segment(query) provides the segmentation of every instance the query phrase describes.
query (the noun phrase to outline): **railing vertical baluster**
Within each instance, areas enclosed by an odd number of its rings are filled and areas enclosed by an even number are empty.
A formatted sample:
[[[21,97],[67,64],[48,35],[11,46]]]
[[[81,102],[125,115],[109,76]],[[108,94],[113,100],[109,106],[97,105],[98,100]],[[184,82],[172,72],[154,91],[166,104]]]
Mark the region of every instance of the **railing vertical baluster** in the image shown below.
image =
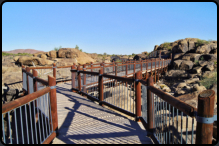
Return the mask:
[[[5,114],[2,114],[2,126],[3,136],[2,134],[3,138],[3,142],[6,143],[5,138],[5,130],[4,126],[5,128],[4,124],[4,120],[3,115]]]
[[[183,112],[181,112],[181,138],[180,142],[181,140],[180,144],[182,144],[182,140],[183,134],[182,136],[183,123]]]
[[[8,120],[9,130],[8,128],[10,139],[10,144],[12,144],[12,139],[11,130],[11,126],[10,122],[11,124],[10,120],[10,116],[9,112],[7,112],[8,114]]]
[[[173,105],[173,109],[172,116],[173,114],[172,119],[173,117],[172,122],[172,144],[174,144],[174,107]]]
[[[17,115],[16,117],[17,113],[16,115],[16,109],[14,109],[14,111],[15,123],[16,137],[17,145],[19,143],[18,140],[18,136],[17,123]],[[4,122],[3,120],[2,122]],[[3,130],[4,130],[4,129],[3,128]]]
[[[194,116],[192,119],[192,131],[191,140],[191,144],[193,144],[193,139],[194,127]]]
[[[33,145],[34,144],[33,133],[32,121],[32,117],[31,110],[32,112],[31,107],[31,102],[29,102],[29,107],[30,121],[31,129],[32,133],[31,131],[32,141]]]
[[[23,126],[22,113],[21,106],[19,107],[20,109],[20,117],[21,123],[21,127],[22,131],[21,129],[22,135],[22,141],[24,145],[24,139]]]

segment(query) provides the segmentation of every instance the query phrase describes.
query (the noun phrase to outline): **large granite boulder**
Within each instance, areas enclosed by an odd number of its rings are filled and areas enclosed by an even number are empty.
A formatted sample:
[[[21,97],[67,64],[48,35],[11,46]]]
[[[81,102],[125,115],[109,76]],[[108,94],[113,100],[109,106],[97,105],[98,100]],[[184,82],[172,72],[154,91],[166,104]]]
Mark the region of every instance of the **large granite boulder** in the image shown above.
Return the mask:
[[[203,44],[205,45],[198,46],[197,50],[196,48],[196,53],[201,54],[209,54],[209,53],[211,50],[210,46],[207,44]]]
[[[33,62],[34,64],[35,65],[52,65],[53,63],[53,61],[37,57],[22,56],[16,61],[19,63],[23,65],[33,66]]]
[[[174,60],[182,59],[182,58],[185,53],[176,53],[178,54],[174,54],[173,59],[174,57]]]
[[[183,60],[175,60],[173,63],[174,69],[179,69],[181,64]]]
[[[57,51],[53,50],[51,51],[49,51],[49,57],[56,58],[57,58]]]
[[[188,44],[187,40],[183,39],[178,42],[178,47],[173,47],[172,49],[173,53],[184,53],[188,51]]]
[[[58,50],[58,57],[61,58],[74,58],[78,57],[76,52],[74,48],[62,48]]]
[[[147,55],[142,54],[138,54],[134,56],[133,60],[142,60],[146,59]]]
[[[192,69],[192,68],[194,64],[192,61],[189,61],[183,60],[180,66],[180,70],[188,70]]]

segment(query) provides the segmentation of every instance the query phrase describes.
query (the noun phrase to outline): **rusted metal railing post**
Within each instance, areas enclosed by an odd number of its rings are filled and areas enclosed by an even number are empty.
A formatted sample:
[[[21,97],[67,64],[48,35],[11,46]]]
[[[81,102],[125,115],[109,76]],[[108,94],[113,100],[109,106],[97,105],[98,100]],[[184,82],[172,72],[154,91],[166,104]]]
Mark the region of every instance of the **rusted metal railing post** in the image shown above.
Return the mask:
[[[37,71],[34,69],[32,69],[33,76],[34,78],[33,79],[34,91],[35,93],[38,89],[37,88],[37,80],[36,82],[35,77],[39,76],[38,75]]]
[[[161,59],[161,49],[159,52],[159,59]]]
[[[37,88],[37,82],[35,78],[36,76],[37,78],[38,74],[36,70],[34,69],[32,69],[33,77],[33,81],[34,91],[35,93],[38,89]],[[37,101],[35,99],[35,107],[37,107]],[[38,114],[37,112],[36,114]]]
[[[57,64],[53,63],[53,77],[57,78],[56,77],[56,65]]]
[[[139,122],[140,122],[139,116],[140,117],[141,115],[141,83],[138,81],[142,79],[142,73],[141,71],[137,71],[139,72],[135,73],[135,87],[136,101],[136,121]]]
[[[72,92],[75,92],[75,90],[73,90],[73,88],[76,88],[75,81],[75,72],[71,72],[72,78],[72,88]],[[71,67],[71,70],[76,69],[75,64],[74,63]]]
[[[78,79],[78,87],[79,93],[81,90],[81,75],[79,71],[80,70],[80,66],[77,67]]]
[[[156,67],[157,61],[156,57],[155,59],[155,68],[154,73],[155,71],[154,77],[154,81],[156,84],[156,81],[157,77],[156,79],[157,73],[156,74],[157,70]]]
[[[103,72],[103,68],[102,67],[99,71],[99,81],[98,79],[99,87],[99,97],[100,105],[103,106],[101,102],[103,101],[104,94],[103,91],[103,77],[102,76]]]
[[[113,73],[115,70],[115,63],[113,59]]]
[[[26,91],[24,89],[24,84],[23,71],[22,72],[22,78],[23,84],[22,88],[24,96],[26,93]],[[23,65],[22,64],[22,69],[26,70],[25,69],[25,66]]]
[[[86,93],[86,74],[83,73],[83,92]],[[83,71],[86,71],[86,65],[84,63],[83,67]]]
[[[147,111],[148,124],[148,128],[150,132],[153,132],[153,126],[154,112],[153,114],[154,109],[153,104],[154,106],[154,98],[152,93],[148,88],[147,91],[147,109],[148,113]],[[149,77],[147,81],[148,86],[153,86],[154,82],[153,84],[153,77]]]
[[[136,62],[136,60],[134,60],[134,63],[133,67],[134,65],[133,74],[135,74]]]
[[[142,66],[143,60],[139,61],[141,62],[141,70],[142,72],[142,68],[143,64]]]
[[[58,121],[57,106],[57,102],[56,91],[56,87],[55,89],[56,85],[56,78],[49,76],[48,77],[48,81],[49,85],[51,88],[50,93],[50,97],[51,111],[52,119],[53,127],[53,131],[57,132],[56,133],[56,136],[58,136]]]
[[[126,71],[125,74],[127,78],[128,75],[128,61],[126,61]]]
[[[198,97],[198,108],[196,120],[197,120],[196,137],[196,144],[212,144],[213,131],[213,127],[214,117],[213,119],[214,113],[214,107],[215,93],[214,91],[209,89],[201,92]]]
[[[117,76],[117,61],[115,64],[115,76]]]
[[[93,62],[91,62],[91,72],[93,72],[93,68],[92,70],[93,66]]]
[[[27,76],[27,94],[30,94],[29,84],[28,73]],[[26,71],[29,72],[30,72],[30,68],[28,67],[26,67]]]

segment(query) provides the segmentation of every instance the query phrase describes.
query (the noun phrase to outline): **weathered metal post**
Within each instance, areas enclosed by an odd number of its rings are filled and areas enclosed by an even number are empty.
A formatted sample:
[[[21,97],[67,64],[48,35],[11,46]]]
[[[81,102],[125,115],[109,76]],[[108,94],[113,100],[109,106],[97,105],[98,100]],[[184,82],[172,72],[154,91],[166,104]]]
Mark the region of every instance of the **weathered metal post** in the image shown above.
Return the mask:
[[[154,77],[154,81],[156,84],[156,80],[157,78],[156,77],[157,73],[156,75],[157,70],[156,69],[157,59],[155,57],[155,68],[154,73],[155,71]]]
[[[139,72],[135,73],[135,87],[136,101],[136,121],[139,122],[140,122],[139,116],[140,117],[141,115],[141,83],[138,81],[142,79],[142,73],[141,71],[137,71]]]
[[[133,74],[135,74],[136,62],[136,60],[134,60],[134,63],[133,67],[134,65]]]
[[[56,136],[58,136],[58,119],[57,108],[57,104],[56,89],[56,78],[49,76],[48,77],[48,82],[51,89],[50,92],[50,97],[51,111],[52,119],[53,127],[53,131],[57,132],[56,133]]]
[[[28,73],[27,76],[27,94],[30,94],[29,84]],[[30,72],[30,68],[28,67],[26,67],[26,72]]]
[[[78,87],[79,93],[81,90],[81,75],[79,71],[80,70],[80,66],[77,67],[78,77]]]
[[[115,63],[115,76],[117,76],[117,63]]]
[[[32,69],[33,77],[33,81],[34,91],[35,93],[38,89],[37,88],[37,82],[35,78],[35,76],[36,78],[38,74],[36,70],[34,69]],[[37,100],[35,100],[35,107],[37,107]],[[37,114],[37,113],[36,112],[36,114]]]
[[[93,72],[93,68],[92,70],[93,66],[93,62],[91,62],[91,72]]]
[[[26,93],[26,91],[24,89],[24,83],[23,72],[22,70],[22,75],[23,87],[22,86],[23,91],[23,95],[27,94]],[[26,70],[25,69],[25,66],[23,65],[22,64],[22,69]]]
[[[143,60],[139,61],[141,62],[141,72],[142,70],[142,66]]]
[[[83,73],[83,92],[86,93],[86,74]],[[86,71],[86,65],[84,63],[83,67],[83,71]]]
[[[103,93],[103,77],[102,76],[103,72],[103,68],[102,67],[99,71],[99,81],[98,79],[99,87],[99,97],[100,105],[103,106],[101,102],[102,101],[103,101],[104,94]]]
[[[153,93],[148,89],[150,88],[147,88],[147,109],[148,113],[147,111],[148,123],[148,128],[150,132],[153,132],[153,123],[154,115],[153,113],[154,109],[153,104],[154,106],[154,100]],[[148,87],[150,86],[153,86],[154,82],[153,84],[153,77],[149,77],[147,81]]]
[[[197,120],[196,137],[196,144],[212,144],[213,131],[213,127],[214,117],[213,119],[214,113],[214,107],[215,93],[214,91],[209,89],[201,92],[198,97],[198,108],[196,120]]]
[[[36,78],[38,74],[36,70],[34,69],[32,69],[33,74],[33,78],[34,92],[38,91],[37,90],[37,82],[35,78],[35,76]]]
[[[73,88],[76,89],[75,80],[75,72],[71,72],[72,78],[72,92],[76,92],[77,91],[73,90]],[[71,67],[71,70],[77,69],[76,68],[74,63]]]
[[[56,77],[56,65],[57,64],[53,63],[53,77],[57,78]]]

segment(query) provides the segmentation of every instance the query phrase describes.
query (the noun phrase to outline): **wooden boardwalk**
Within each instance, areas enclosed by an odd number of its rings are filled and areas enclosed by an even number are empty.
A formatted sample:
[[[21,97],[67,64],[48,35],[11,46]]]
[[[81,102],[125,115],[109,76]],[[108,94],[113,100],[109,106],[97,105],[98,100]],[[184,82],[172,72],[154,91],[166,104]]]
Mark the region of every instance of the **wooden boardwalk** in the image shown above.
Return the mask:
[[[127,118],[113,111],[103,107],[96,103],[76,93],[71,92],[71,82],[67,83],[57,84],[57,95],[58,117],[58,121],[59,135],[53,140],[52,144],[137,144],[153,144],[150,138],[146,136],[147,132],[143,127],[140,122],[138,123]]]

